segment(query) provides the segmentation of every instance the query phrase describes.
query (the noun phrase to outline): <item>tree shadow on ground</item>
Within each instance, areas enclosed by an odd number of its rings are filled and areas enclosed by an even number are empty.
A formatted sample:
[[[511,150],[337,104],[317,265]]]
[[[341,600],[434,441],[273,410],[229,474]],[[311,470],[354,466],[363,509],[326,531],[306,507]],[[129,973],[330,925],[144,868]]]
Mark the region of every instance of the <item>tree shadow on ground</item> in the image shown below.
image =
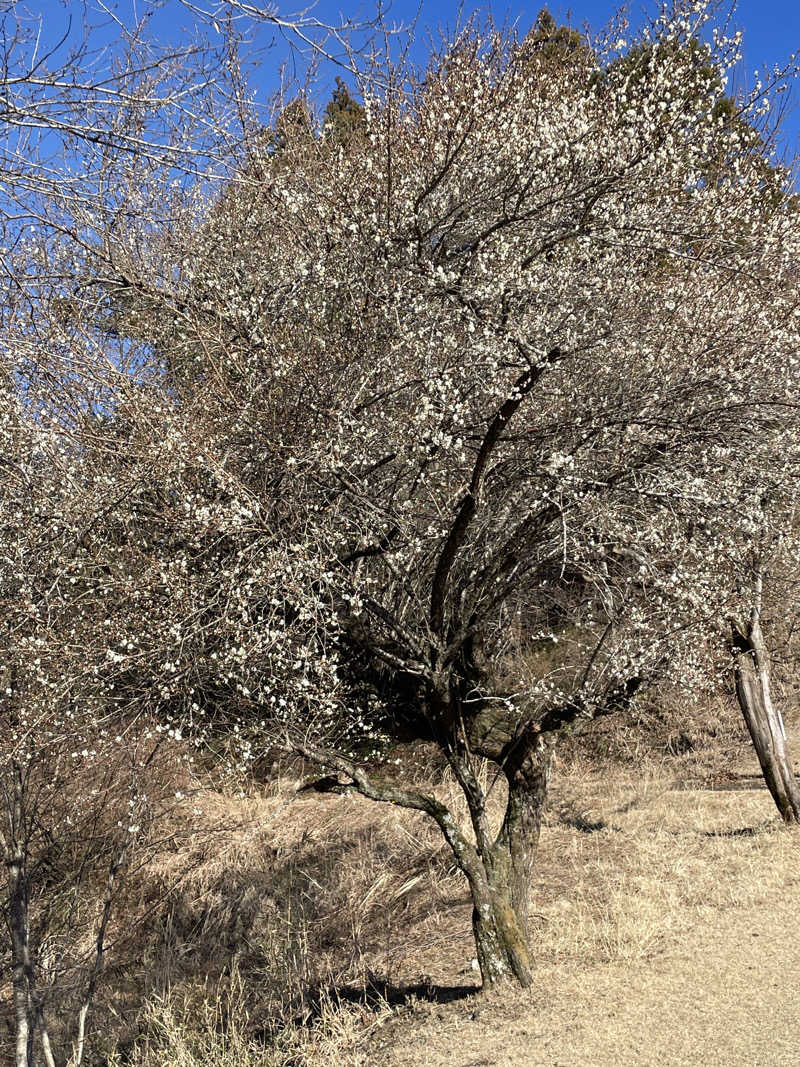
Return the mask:
[[[762,774],[741,774],[724,780],[715,781],[693,787],[699,789],[703,789],[715,792],[758,791],[767,787]]]
[[[744,838],[748,838],[771,832],[775,827],[775,822],[771,818],[755,825],[737,828],[723,829],[703,832],[702,836],[708,838],[721,838],[725,839]]]
[[[563,824],[568,826],[582,833],[589,834],[601,831],[607,829],[610,825],[603,819],[592,819],[582,815],[576,815],[562,820]]]
[[[478,987],[440,985],[415,977],[422,972],[421,960],[405,961],[400,975],[394,973],[410,928],[465,902],[452,894],[451,860],[434,838],[432,844],[401,834],[390,821],[353,828],[343,825],[335,834],[321,835],[313,823],[295,837],[275,842],[269,833],[249,836],[246,847],[225,852],[225,839],[208,841],[187,858],[185,871],[166,890],[158,885],[137,959],[128,962],[128,969],[143,977],[130,994],[130,1014],[134,1017],[147,997],[164,995],[167,977],[171,990],[204,986],[220,997],[231,984],[241,983],[240,1006],[250,1017],[256,1039],[268,1045],[288,1022],[312,1026],[330,1004],[400,1007],[415,1000],[442,1003],[474,995]],[[386,972],[376,956],[393,960]]]
[[[602,818],[592,818],[588,812],[582,811],[570,804],[561,804],[555,813],[558,825],[569,827],[585,834],[595,833],[609,828],[607,821]]]
[[[318,988],[307,995],[301,1012],[297,1013],[292,1020],[294,1027],[309,1028],[324,1017],[332,1005],[337,1008],[346,1005],[359,1006],[374,1011],[386,1006],[396,1010],[417,1002],[425,1002],[433,1004],[448,1004],[472,998],[480,992],[480,985],[439,985],[426,980],[415,983],[394,983],[376,976],[370,976],[366,981],[355,984],[330,985]],[[283,1021],[276,1019],[269,1021],[252,1035],[254,1040],[267,1047],[273,1044],[278,1033],[284,1025]]]
[[[439,985],[426,980],[416,983],[394,983],[372,975],[367,982],[360,984],[333,986],[316,991],[309,999],[307,1007],[309,1021],[319,1016],[325,1003],[353,1004],[374,1008],[384,1003],[394,1008],[403,1006],[414,1000],[426,1001],[439,1004],[450,1003],[470,998],[481,990],[478,984],[460,985]]]

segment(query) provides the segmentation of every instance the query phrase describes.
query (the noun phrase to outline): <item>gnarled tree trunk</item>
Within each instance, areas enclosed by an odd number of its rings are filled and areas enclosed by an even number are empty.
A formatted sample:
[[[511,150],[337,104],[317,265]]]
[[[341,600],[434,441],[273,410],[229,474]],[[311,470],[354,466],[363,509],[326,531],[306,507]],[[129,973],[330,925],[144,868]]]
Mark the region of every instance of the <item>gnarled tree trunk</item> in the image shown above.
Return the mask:
[[[476,899],[473,915],[473,927],[482,977],[485,987],[512,977],[523,987],[531,986],[534,967],[529,925],[529,897],[548,785],[551,757],[548,748],[528,753],[524,759],[516,760],[511,752],[503,766],[508,783],[508,796],[502,825],[496,840],[482,858],[489,892],[488,907],[482,908]]]
[[[760,624],[760,612],[756,604],[746,625],[731,619],[732,637],[731,646],[734,662],[736,695],[756,751],[766,783],[784,822],[788,824],[800,823],[800,793],[793,771],[781,721],[771,699],[769,679],[769,659]]]
[[[430,816],[438,825],[453,853],[456,863],[467,879],[473,903],[473,930],[484,989],[506,982],[515,982],[526,988],[532,983],[534,967],[528,928],[528,900],[545,800],[550,761],[549,749],[526,749],[526,759],[515,764],[510,759],[502,765],[510,784],[503,824],[495,838],[490,834],[486,817],[485,794],[471,769],[471,752],[446,750],[466,799],[475,836],[475,843],[462,831],[451,811],[434,796],[367,776],[364,770],[344,756],[303,743],[296,746],[296,752],[347,777],[346,783],[330,776],[313,784],[323,792],[343,792],[354,789],[370,799],[420,811]]]
[[[515,910],[507,887],[496,885],[490,888],[484,899],[475,900],[476,895],[473,890],[474,903],[472,923],[478,961],[484,988],[513,979],[526,989],[533,981],[533,960],[528,933]]]

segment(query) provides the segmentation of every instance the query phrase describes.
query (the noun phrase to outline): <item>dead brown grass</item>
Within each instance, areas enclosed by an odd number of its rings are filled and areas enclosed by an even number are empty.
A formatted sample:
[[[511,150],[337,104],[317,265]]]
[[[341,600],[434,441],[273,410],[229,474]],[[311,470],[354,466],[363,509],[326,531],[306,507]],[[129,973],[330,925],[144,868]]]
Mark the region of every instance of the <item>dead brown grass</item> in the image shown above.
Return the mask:
[[[463,1067],[469,1064],[612,1064],[572,1048],[592,1047],[586,1029],[595,989],[611,1011],[631,1010],[648,1006],[647,990],[672,980],[709,986],[723,967],[720,944],[750,916],[768,914],[775,901],[792,899],[798,890],[797,836],[781,830],[768,795],[755,778],[730,778],[737,790],[710,789],[722,776],[704,777],[694,752],[675,758],[644,756],[633,765],[587,758],[577,749],[557,766],[534,887],[533,920],[539,971],[534,1007],[526,996],[480,1005],[464,995],[476,989],[468,894],[438,831],[421,816],[347,796],[295,793],[299,779],[287,776],[244,797],[211,790],[195,795],[159,853],[140,874],[138,908],[150,907],[136,955],[117,974],[105,1017],[116,1016],[120,1054],[139,1067],[168,1063],[181,1067],[317,1067],[334,1061],[345,1067],[384,1063]],[[466,818],[453,780],[440,774],[435,789]],[[623,1063],[739,1063],[734,1059],[635,1059],[627,1050]],[[484,767],[493,815],[499,821],[505,796]],[[537,1060],[528,1042],[545,1031],[551,1052]],[[735,773],[755,775],[754,759],[740,747]],[[694,964],[699,952],[717,968],[709,976]],[[725,957],[724,967],[742,976],[736,961]],[[616,1048],[607,1026],[604,1049]]]
[[[794,911],[800,885],[798,832],[783,830],[750,757],[739,766],[734,789],[687,788],[671,763],[605,772],[574,761],[556,783],[550,816],[544,829],[534,897],[538,972],[532,995],[511,994],[475,1008],[475,1003],[433,1006],[390,1025],[372,1045],[373,1063],[394,1067],[411,1063],[434,1067],[573,1067],[606,1067],[619,1062],[644,1067],[710,1064],[787,1067],[797,1060],[800,967],[793,946]]]

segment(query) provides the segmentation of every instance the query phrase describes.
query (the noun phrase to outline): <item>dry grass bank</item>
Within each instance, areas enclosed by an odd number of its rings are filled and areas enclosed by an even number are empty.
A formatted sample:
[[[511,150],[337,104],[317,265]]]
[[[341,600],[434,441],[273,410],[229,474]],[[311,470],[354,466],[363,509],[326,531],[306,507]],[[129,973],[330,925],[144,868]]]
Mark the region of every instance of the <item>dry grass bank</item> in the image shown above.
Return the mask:
[[[486,1005],[417,1005],[406,1024],[395,1020],[369,1045],[362,1062],[384,1067],[611,1067],[620,1063],[637,1067],[696,1067],[707,1064],[735,1067],[794,1067],[800,1042],[800,964],[795,945],[796,908],[800,893],[799,836],[780,827],[764,789],[753,789],[756,778],[741,779],[729,790],[670,789],[670,778],[651,775],[638,782],[621,775],[606,795],[579,815],[582,829],[551,823],[544,835],[537,904],[539,963],[536,983],[530,993],[490,999]]]
[[[477,1002],[467,888],[438,832],[422,816],[351,797],[297,792],[298,778],[287,775],[242,797],[208,790],[190,797],[156,854],[133,878],[118,929],[128,928],[97,1005],[91,1063],[120,1067],[321,1067],[335,1061],[341,1067],[472,1067],[639,1064],[795,1064],[784,1048],[800,1044],[799,1006],[800,972],[792,960],[792,920],[800,882],[799,837],[781,828],[750,751],[741,741],[723,752],[699,748],[676,758],[641,754],[628,764],[574,753],[556,766],[533,893],[533,924],[539,972],[532,994]],[[431,787],[458,809],[457,789],[447,775],[431,769]],[[496,819],[503,808],[502,786],[485,777]]]
[[[749,754],[726,784],[688,755],[683,759],[645,762],[639,766],[599,765],[577,757],[558,767],[542,843],[533,904],[539,975],[533,995],[476,1005],[469,903],[465,885],[435,831],[422,817],[359,799],[294,792],[297,780],[283,779],[266,795],[237,799],[209,793],[202,800],[204,831],[161,855],[149,873],[150,883],[173,887],[158,915],[164,930],[151,938],[148,1018],[132,1015],[124,1061],[148,1066],[168,1062],[183,1067],[265,1067],[299,1065],[429,1064],[433,1067],[506,1064],[611,1064],[620,1054],[626,1063],[784,1063],[777,1034],[773,1059],[738,1059],[730,1047],[723,1058],[681,1058],[678,1037],[695,1028],[694,1041],[710,1031],[705,1014],[692,1021],[691,1004],[704,1002],[731,1016],[724,990],[751,985],[763,1000],[765,981],[773,981],[769,957],[760,971],[739,944],[738,933],[755,925],[765,947],[777,935],[800,886],[797,835],[782,830]],[[644,1047],[636,1056],[626,1042],[639,1026],[641,1040],[661,1030],[662,1052]],[[445,776],[436,791],[457,804],[455,787]],[[617,1029],[597,1025],[598,1003]],[[491,793],[498,817],[503,803],[499,784]],[[147,1035],[133,1050],[134,1032]]]

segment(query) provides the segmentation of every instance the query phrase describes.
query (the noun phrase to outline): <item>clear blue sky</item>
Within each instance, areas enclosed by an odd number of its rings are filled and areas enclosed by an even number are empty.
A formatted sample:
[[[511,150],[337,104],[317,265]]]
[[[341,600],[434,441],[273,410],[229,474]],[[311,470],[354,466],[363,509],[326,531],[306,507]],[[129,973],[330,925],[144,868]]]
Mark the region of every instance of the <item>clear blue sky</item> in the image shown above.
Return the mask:
[[[739,0],[733,24],[744,31],[744,62],[738,76],[741,84],[746,84],[755,68],[785,63],[793,52],[800,50],[800,0]],[[165,0],[152,4],[145,0],[112,0],[107,4],[127,22],[135,11],[140,15],[151,6],[155,9],[150,24],[154,33],[165,43],[180,39],[182,27],[191,23],[193,16],[178,0]],[[578,29],[587,24],[593,30],[600,30],[620,6],[610,0],[551,0],[548,7],[559,22],[569,22]],[[26,7],[45,16],[45,37],[50,38],[63,31],[71,11],[78,21],[84,8],[97,10],[96,0],[27,0]],[[500,0],[490,4],[476,4],[466,0],[461,17],[475,10],[490,10],[496,20],[517,24],[523,33],[531,26],[544,0],[534,0],[531,6]],[[458,15],[458,4],[452,0],[423,0],[417,29],[453,26]],[[320,0],[313,12],[323,20],[334,21],[339,17],[366,17],[375,8],[361,0],[355,0],[350,7],[342,0]],[[286,45],[279,41],[263,55],[263,68],[254,79],[254,85],[266,94],[274,90],[277,67],[286,52]],[[800,151],[800,82],[793,95],[795,106],[786,123],[783,141],[790,153]],[[419,9],[416,0],[394,0],[389,11],[389,19],[407,23],[413,21]],[[656,0],[640,0],[629,5],[632,22],[640,21],[642,11],[654,11]],[[280,14],[289,14],[294,8],[306,6],[299,0],[276,0]],[[208,8],[214,5],[215,0],[195,0],[199,5]],[[263,34],[261,40],[266,43],[269,35]],[[260,0],[266,7],[270,0]],[[724,0],[721,9],[728,10]]]

